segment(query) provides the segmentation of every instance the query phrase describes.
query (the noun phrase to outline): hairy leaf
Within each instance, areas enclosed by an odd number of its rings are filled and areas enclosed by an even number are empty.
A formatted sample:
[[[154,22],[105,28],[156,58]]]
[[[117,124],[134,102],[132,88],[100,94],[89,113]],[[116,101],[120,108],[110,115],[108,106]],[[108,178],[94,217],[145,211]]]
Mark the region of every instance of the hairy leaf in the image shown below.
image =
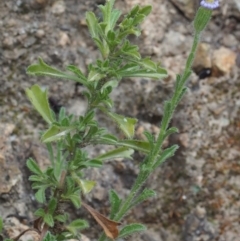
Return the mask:
[[[67,224],[66,229],[70,231],[73,235],[77,235],[77,233],[78,231],[89,227],[89,225],[87,221],[81,219],[77,219],[73,221],[68,225]]]
[[[63,127],[58,126],[54,125],[53,125],[42,135],[41,140],[46,143],[49,142],[57,141],[62,138],[63,138],[69,133],[76,128],[75,126]]]
[[[41,75],[53,77],[67,79],[75,81],[84,84],[82,85],[86,85],[87,84],[85,80],[81,78],[62,72],[48,65],[40,58],[39,59],[39,63],[34,65],[29,66],[27,69],[27,73],[31,75]]]
[[[122,202],[122,201],[114,190],[111,190],[110,193],[110,200],[111,206],[110,219],[113,219],[115,215],[118,211]]]
[[[30,171],[38,175],[38,176],[42,176],[44,175],[43,173],[36,162],[31,158],[29,158],[26,163],[27,166]]]
[[[26,89],[26,93],[28,97],[32,104],[38,112],[48,124],[50,124],[55,121],[54,120],[49,104],[47,96],[47,92],[46,90],[42,90],[38,85],[34,85],[30,88]]]
[[[119,234],[119,238],[124,238],[137,232],[141,232],[146,230],[146,227],[144,225],[136,223],[132,223],[134,224],[130,224],[126,226],[122,229],[121,230]]]
[[[130,118],[110,112],[107,112],[108,116],[110,116],[118,125],[118,126],[123,132],[126,136],[126,137],[130,138],[134,135],[135,127],[136,122],[137,124],[137,119],[133,118]]]
[[[52,214],[46,213],[43,218],[43,221],[51,227],[55,226],[54,225],[54,223],[53,216],[51,215]]]

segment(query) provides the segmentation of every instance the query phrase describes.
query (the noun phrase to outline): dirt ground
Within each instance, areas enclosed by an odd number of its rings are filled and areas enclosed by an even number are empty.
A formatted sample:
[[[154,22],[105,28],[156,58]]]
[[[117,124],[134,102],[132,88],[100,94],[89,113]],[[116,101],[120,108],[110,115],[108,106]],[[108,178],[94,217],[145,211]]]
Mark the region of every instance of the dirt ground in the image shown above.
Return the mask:
[[[221,7],[214,12],[211,22],[202,36],[198,53],[193,68],[194,72],[188,83],[188,91],[177,110],[171,124],[179,128],[179,133],[171,137],[165,145],[178,144],[180,148],[176,156],[162,165],[151,177],[146,186],[157,191],[157,196],[137,207],[123,219],[124,223],[139,222],[144,223],[149,231],[127,239],[138,241],[240,241],[240,94],[240,4],[239,0],[221,1]],[[81,86],[76,90],[73,82],[42,77],[34,77],[26,75],[26,68],[40,57],[51,66],[64,70],[67,65],[74,64],[86,72],[86,66],[94,61],[99,55],[91,39],[86,26],[85,12],[90,10],[101,16],[97,6],[105,1],[98,0],[57,0],[0,0],[0,163],[0,214],[4,219],[7,231],[12,236],[17,235],[18,231],[30,226],[34,211],[38,207],[28,181],[29,173],[25,165],[26,159],[31,156],[44,168],[48,162],[46,150],[39,140],[39,131],[44,129],[45,125],[31,106],[25,95],[25,89],[36,83],[49,90],[49,95],[58,105],[66,107],[69,112],[80,115],[85,110],[86,102],[81,94]],[[168,69],[169,75],[167,79],[159,81],[144,79],[124,79],[113,94],[116,112],[139,119],[135,137],[142,138],[144,129],[157,133],[162,116],[163,101],[171,96],[176,75],[181,72],[191,45],[193,32],[192,23],[193,17],[198,5],[198,0],[116,0],[115,6],[125,13],[136,4],[149,4],[153,6],[153,11],[143,24],[141,37],[131,39],[139,45],[142,56],[150,56]],[[124,197],[128,192],[138,172],[138,164],[143,158],[142,154],[136,153],[133,161],[125,160],[118,160],[106,163],[102,169],[90,170],[87,174],[89,179],[97,180],[98,184],[86,201],[107,216],[109,209],[108,192],[112,187]],[[73,217],[85,217],[93,225],[85,232],[86,240],[94,241],[100,231],[95,222],[82,210],[75,210],[69,207]],[[97,118],[113,131],[118,131],[100,114]],[[105,150],[97,147],[89,150],[93,155]]]

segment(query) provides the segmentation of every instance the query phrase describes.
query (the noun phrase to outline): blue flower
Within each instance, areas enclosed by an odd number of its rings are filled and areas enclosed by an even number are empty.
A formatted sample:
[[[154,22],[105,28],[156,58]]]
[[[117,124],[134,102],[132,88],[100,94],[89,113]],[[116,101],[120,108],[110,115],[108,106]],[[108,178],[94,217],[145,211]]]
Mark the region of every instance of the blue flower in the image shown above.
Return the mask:
[[[201,6],[209,9],[214,9],[219,7],[219,0],[202,0],[200,4]]]

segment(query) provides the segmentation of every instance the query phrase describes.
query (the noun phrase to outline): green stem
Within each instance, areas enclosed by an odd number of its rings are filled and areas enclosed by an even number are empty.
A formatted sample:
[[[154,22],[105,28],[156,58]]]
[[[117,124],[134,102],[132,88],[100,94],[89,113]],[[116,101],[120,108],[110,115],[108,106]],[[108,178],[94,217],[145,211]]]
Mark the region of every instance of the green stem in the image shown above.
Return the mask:
[[[194,37],[193,43],[191,49],[191,51],[186,62],[185,68],[183,74],[180,79],[174,92],[173,96],[170,101],[171,103],[170,115],[169,116],[165,122],[161,124],[161,129],[159,134],[155,145],[150,160],[149,158],[149,162],[153,165],[157,157],[160,150],[161,150],[165,135],[166,131],[168,128],[174,112],[177,106],[179,98],[188,79],[195,56],[197,48],[199,41],[200,33],[195,32]]]
[[[140,190],[143,184],[144,184],[148,177],[150,173],[150,169],[149,171],[140,171],[140,172],[130,192],[130,193],[127,198],[121,206],[121,207],[114,217],[114,221],[120,221],[125,214],[126,214],[130,207],[136,195]],[[105,234],[102,234],[99,239],[99,241],[105,241],[106,239],[108,240]]]

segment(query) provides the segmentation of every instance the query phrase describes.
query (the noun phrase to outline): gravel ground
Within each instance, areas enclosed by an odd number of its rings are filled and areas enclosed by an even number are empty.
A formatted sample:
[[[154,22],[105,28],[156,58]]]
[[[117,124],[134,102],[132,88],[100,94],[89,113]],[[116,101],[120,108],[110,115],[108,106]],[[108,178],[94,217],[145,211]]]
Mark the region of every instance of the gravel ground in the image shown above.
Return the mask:
[[[202,36],[197,56],[193,68],[194,72],[188,83],[188,91],[177,110],[171,124],[179,128],[179,133],[170,138],[166,146],[175,143],[180,146],[178,153],[154,173],[146,185],[157,192],[157,196],[137,207],[124,219],[124,223],[139,222],[145,223],[150,230],[128,239],[138,241],[198,241],[202,240],[217,241],[238,241],[240,236],[240,200],[239,196],[240,190],[240,80],[239,76],[240,56],[240,0],[229,0],[221,3],[221,7],[215,11],[211,22]],[[33,219],[33,212],[37,207],[33,193],[27,180],[30,173],[25,168],[26,157],[33,156],[44,169],[48,162],[46,150],[38,139],[39,130],[43,130],[45,126],[31,106],[25,95],[25,89],[36,83],[49,89],[50,96],[58,104],[66,107],[69,112],[76,114],[82,113],[87,105],[81,94],[81,86],[76,93],[74,83],[68,81],[52,79],[44,77],[38,78],[26,75],[26,68],[40,57],[50,65],[63,70],[69,64],[77,65],[83,70],[99,56],[89,36],[85,20],[85,11],[90,10],[100,15],[96,5],[104,2],[99,0],[94,1],[68,0],[63,1],[43,0],[2,0],[0,4],[0,127],[0,214],[5,220],[7,232],[13,236]],[[135,135],[142,139],[144,129],[157,133],[162,116],[163,101],[171,96],[176,74],[181,72],[192,41],[193,30],[191,22],[197,6],[197,1],[185,0],[116,0],[116,6],[125,13],[136,4],[152,4],[153,11],[143,24],[141,37],[132,40],[139,45],[143,56],[149,55],[168,69],[169,77],[161,81],[152,81],[145,79],[124,79],[113,94],[116,112],[140,119]],[[125,160],[109,162],[102,169],[88,171],[87,176],[98,181],[98,185],[86,200],[103,214],[108,214],[108,189],[113,188],[123,196],[127,194],[138,172],[138,164],[144,156],[136,153],[133,161]],[[92,220],[93,226],[85,235],[93,241],[100,230]],[[82,209],[76,211],[69,207],[74,216],[90,218]],[[113,131],[117,131],[103,116],[99,115],[99,120]],[[92,154],[106,150],[99,147],[89,150]]]

